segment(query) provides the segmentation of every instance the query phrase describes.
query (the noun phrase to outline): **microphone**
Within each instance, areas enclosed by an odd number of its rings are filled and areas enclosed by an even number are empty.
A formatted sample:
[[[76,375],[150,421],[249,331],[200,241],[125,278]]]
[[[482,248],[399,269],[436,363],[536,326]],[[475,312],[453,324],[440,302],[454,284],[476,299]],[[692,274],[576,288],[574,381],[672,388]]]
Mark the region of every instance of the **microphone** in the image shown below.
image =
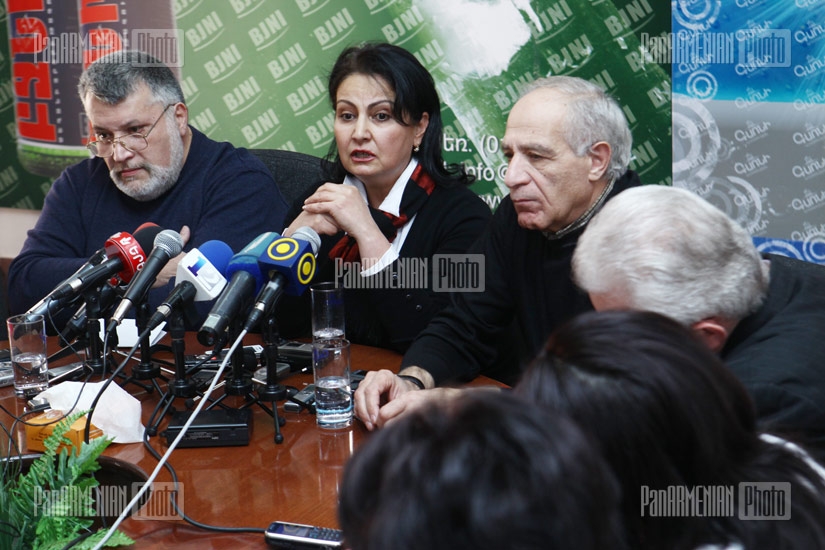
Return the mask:
[[[284,292],[296,296],[302,294],[314,277],[316,265],[315,258],[320,247],[320,237],[312,228],[304,226],[297,229],[291,237],[280,237],[273,241],[259,257],[258,262],[262,272],[268,273],[270,280],[261,290],[244,326],[244,330],[249,331],[259,322],[262,317],[270,312]]]
[[[35,304],[26,312],[27,318],[31,318],[37,315],[49,316],[54,314],[65,305],[71,301],[63,299],[57,299],[55,296],[59,289],[73,280],[87,273],[87,272],[107,259],[105,247],[99,249],[93,254],[91,258],[66,279],[60,283],[48,294]]]
[[[177,266],[175,287],[148,321],[145,329],[150,332],[167,320],[176,306],[197,301],[208,301],[217,298],[227,283],[223,275],[232,255],[232,250],[227,244],[217,240],[204,242],[200,249],[194,248],[183,257]]]
[[[217,240],[211,240],[201,244],[200,249],[194,248],[182,258],[177,267],[176,276],[176,284],[186,281],[194,285],[197,291],[194,301],[209,301],[218,297],[226,284],[224,274],[233,255],[232,249],[224,242]]]
[[[26,315],[46,315],[53,314],[85,290],[105,280],[117,275],[124,284],[129,282],[145,259],[144,249],[147,249],[161,229],[153,224],[144,224],[135,231],[134,236],[126,232],[119,232],[108,238],[103,248],[99,250],[79,269],[44,298],[27,311]]]
[[[192,302],[197,294],[197,290],[191,282],[187,281],[183,281],[175,286],[162,304],[158,307],[156,311],[149,320],[144,331],[149,333],[168,319],[174,309],[179,304],[186,304]]]
[[[136,303],[140,302],[156,279],[160,272],[170,259],[181,253],[183,246],[183,240],[179,233],[172,230],[166,229],[157,234],[154,241],[154,247],[143,265],[138,268],[139,270],[127,287],[123,298],[116,308],[110,319],[106,332],[112,332],[121,322],[130,308]]]
[[[230,280],[211,310],[198,333],[198,341],[204,346],[214,346],[224,333],[230,321],[236,317],[241,309],[247,304],[263,285],[266,280],[259,267],[258,258],[266,249],[273,240],[279,237],[277,233],[267,232],[258,236],[232,258],[227,266],[226,275]]]

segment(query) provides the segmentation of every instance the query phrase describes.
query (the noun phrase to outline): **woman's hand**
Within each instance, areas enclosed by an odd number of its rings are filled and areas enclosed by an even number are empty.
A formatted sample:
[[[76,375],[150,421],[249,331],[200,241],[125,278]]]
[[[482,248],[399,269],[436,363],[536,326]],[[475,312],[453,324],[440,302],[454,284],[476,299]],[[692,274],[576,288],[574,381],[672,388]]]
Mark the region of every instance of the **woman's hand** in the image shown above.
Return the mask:
[[[290,226],[291,230],[300,226],[295,224],[305,216],[304,220],[320,224],[328,223],[335,226],[336,231],[329,231],[329,227],[315,228],[319,233],[332,234],[342,230],[357,241],[360,253],[362,259],[369,258],[378,259],[389,249],[390,243],[380,230],[371,215],[368,207],[357,188],[347,185],[326,183],[320,187],[305,201],[302,214]],[[313,216],[320,216],[322,221]]]
[[[361,233],[367,231],[366,225],[375,225],[372,219],[367,206],[357,188],[348,185],[325,183],[314,192],[304,203],[303,212],[311,214],[322,214],[330,217],[339,229],[346,232],[355,238]]]
[[[299,227],[311,227],[317,234],[333,235],[339,232],[339,229],[333,218],[323,214],[313,214],[303,211],[283,232],[283,236],[288,237],[292,235]]]

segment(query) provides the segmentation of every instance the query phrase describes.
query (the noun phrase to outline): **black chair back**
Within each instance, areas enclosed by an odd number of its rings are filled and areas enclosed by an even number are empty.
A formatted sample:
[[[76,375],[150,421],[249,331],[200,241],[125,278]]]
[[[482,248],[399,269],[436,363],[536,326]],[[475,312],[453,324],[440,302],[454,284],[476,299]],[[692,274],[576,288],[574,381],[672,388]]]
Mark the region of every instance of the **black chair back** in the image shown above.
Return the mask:
[[[288,150],[272,149],[249,149],[249,151],[259,158],[268,168],[285,199],[290,206],[303,194],[308,187],[321,181],[326,178],[330,163],[322,158],[307,154]]]

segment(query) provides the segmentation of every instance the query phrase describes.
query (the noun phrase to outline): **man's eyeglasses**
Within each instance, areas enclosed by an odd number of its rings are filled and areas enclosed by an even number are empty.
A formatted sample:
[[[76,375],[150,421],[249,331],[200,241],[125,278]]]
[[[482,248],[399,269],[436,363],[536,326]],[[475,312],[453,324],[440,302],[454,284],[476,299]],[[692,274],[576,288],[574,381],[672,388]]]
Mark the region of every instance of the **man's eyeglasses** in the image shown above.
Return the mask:
[[[164,115],[169,108],[176,104],[168,104],[157,119],[151,126],[145,134],[135,133],[122,136],[120,138],[96,140],[88,143],[86,147],[93,155],[103,158],[108,158],[114,154],[114,145],[118,144],[129,152],[138,152],[148,148],[148,143],[147,138],[151,132]]]

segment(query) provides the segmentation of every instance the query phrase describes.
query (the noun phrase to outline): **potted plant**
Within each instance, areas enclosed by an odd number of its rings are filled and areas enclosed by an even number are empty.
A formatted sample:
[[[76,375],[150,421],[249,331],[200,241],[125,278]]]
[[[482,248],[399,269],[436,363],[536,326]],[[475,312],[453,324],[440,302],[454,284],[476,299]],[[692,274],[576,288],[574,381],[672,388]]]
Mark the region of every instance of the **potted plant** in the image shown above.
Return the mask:
[[[100,437],[81,444],[77,452],[72,452],[70,441],[65,435],[74,421],[86,414],[82,411],[68,415],[57,424],[52,433],[44,442],[45,452],[34,459],[25,472],[21,460],[7,459],[3,465],[2,487],[0,491],[0,550],[15,549],[60,549],[75,541],[73,548],[91,548],[105,536],[105,529],[92,530],[94,510],[93,490],[99,485],[93,474],[100,469],[99,456],[111,442],[110,438]],[[118,531],[107,541],[106,546],[130,545],[135,541]]]

